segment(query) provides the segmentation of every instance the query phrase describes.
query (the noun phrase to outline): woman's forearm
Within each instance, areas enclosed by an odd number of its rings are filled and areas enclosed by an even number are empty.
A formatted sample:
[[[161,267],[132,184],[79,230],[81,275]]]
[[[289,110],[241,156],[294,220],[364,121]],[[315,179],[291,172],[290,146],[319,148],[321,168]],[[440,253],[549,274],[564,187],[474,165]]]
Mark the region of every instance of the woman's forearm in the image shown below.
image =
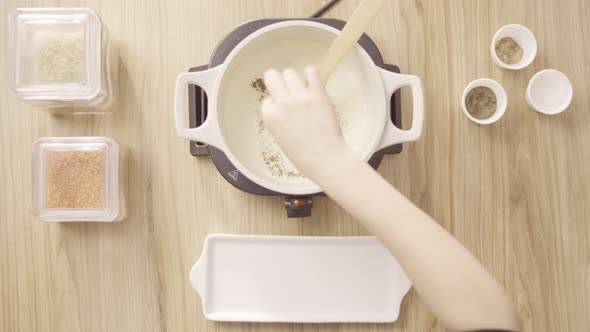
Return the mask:
[[[394,255],[406,272],[418,293],[448,328],[464,331],[493,328],[515,331],[520,329],[520,322],[513,306],[498,283],[464,247],[438,224],[401,194],[372,169],[345,148],[324,160],[321,167],[310,171],[309,176],[322,187],[326,194],[334,200],[354,217],[370,232],[376,236]]]
[[[496,281],[465,248],[428,216],[415,206],[375,172],[364,162],[354,156],[346,144],[339,126],[333,104],[326,93],[323,82],[314,68],[306,68],[306,82],[292,69],[286,69],[281,73],[275,70],[265,71],[264,80],[270,95],[262,101],[261,111],[264,122],[282,150],[299,169],[323,188],[325,192],[381,240],[397,259],[406,272],[418,293],[447,327],[462,331],[490,329],[519,330],[519,321],[512,305]]]

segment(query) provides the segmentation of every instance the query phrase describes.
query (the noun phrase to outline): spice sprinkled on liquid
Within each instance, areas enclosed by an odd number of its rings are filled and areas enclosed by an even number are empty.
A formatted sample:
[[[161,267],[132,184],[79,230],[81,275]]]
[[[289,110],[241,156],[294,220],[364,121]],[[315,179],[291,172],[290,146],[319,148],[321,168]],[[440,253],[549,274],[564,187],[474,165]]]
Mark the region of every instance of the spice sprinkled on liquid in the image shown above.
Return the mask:
[[[255,78],[250,82],[250,86],[254,89],[260,94],[258,98],[259,102],[260,101],[265,97],[267,96],[267,92],[265,84],[263,79],[261,78]]]
[[[285,179],[295,179],[305,177],[300,172],[288,159],[280,149],[272,136],[265,126],[262,117],[260,108],[256,108],[255,124],[259,137],[259,145],[260,155],[271,175],[278,178]],[[263,78],[255,78],[249,82],[249,86],[257,92],[257,100],[262,101],[268,94]],[[347,121],[343,119],[340,113],[336,110],[336,116],[345,136],[349,130]]]

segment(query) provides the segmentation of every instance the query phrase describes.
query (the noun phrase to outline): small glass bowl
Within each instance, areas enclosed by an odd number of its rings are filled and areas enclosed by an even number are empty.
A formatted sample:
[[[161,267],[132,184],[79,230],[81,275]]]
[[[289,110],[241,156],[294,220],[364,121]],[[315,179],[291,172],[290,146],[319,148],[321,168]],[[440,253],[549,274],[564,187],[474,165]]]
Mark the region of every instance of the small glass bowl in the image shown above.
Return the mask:
[[[103,106],[109,99],[109,73],[107,69],[108,53],[103,51],[103,44],[106,50],[106,38],[100,17],[89,8],[18,8],[9,16],[8,53],[9,80],[18,98],[49,107],[76,106]]]
[[[119,144],[114,140],[104,137],[45,137],[37,140],[33,146],[32,170],[33,174],[33,214],[41,220],[58,222],[81,221],[111,222],[122,220],[125,216],[125,194],[123,162],[120,162],[120,151]]]

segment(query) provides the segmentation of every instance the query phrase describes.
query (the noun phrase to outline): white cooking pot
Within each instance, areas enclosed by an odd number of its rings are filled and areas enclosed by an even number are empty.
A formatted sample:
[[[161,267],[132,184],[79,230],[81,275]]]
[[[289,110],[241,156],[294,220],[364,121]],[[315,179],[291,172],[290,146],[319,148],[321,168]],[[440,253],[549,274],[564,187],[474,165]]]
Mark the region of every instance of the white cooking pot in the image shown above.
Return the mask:
[[[239,43],[228,56],[223,64],[204,71],[184,73],[177,78],[175,93],[175,123],[178,136],[211,145],[224,152],[239,172],[262,187],[287,195],[305,195],[321,192],[321,188],[305,177],[285,178],[272,173],[261,154],[261,142],[258,113],[260,96],[250,85],[253,79],[260,78],[266,69],[273,68],[280,69],[291,67],[301,71],[305,66],[318,63],[340,31],[321,23],[294,20],[273,24],[257,30]],[[367,52],[357,44],[339,64],[329,81],[326,88],[346,126],[343,130],[346,141],[358,156],[367,160],[380,149],[403,142],[414,141],[420,137],[423,125],[423,94],[420,79],[415,76],[396,74],[377,67]],[[403,86],[411,87],[413,99],[413,117],[411,130],[401,130],[393,125],[389,115],[391,95]],[[205,91],[208,99],[208,114],[204,123],[197,128],[188,128],[187,111],[187,88],[189,84],[197,85]]]

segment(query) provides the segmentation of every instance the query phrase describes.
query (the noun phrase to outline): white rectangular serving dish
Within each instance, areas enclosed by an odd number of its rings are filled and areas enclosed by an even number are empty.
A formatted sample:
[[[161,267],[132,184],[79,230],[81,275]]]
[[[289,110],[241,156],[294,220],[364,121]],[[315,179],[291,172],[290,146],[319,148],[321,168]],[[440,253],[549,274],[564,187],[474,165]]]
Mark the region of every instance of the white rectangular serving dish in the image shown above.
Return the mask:
[[[206,240],[201,256],[190,272],[190,281],[200,295],[204,314],[207,319],[215,321],[282,322],[391,322],[397,320],[402,299],[411,287],[411,283],[395,259],[375,237],[319,237],[240,235],[209,235]]]

